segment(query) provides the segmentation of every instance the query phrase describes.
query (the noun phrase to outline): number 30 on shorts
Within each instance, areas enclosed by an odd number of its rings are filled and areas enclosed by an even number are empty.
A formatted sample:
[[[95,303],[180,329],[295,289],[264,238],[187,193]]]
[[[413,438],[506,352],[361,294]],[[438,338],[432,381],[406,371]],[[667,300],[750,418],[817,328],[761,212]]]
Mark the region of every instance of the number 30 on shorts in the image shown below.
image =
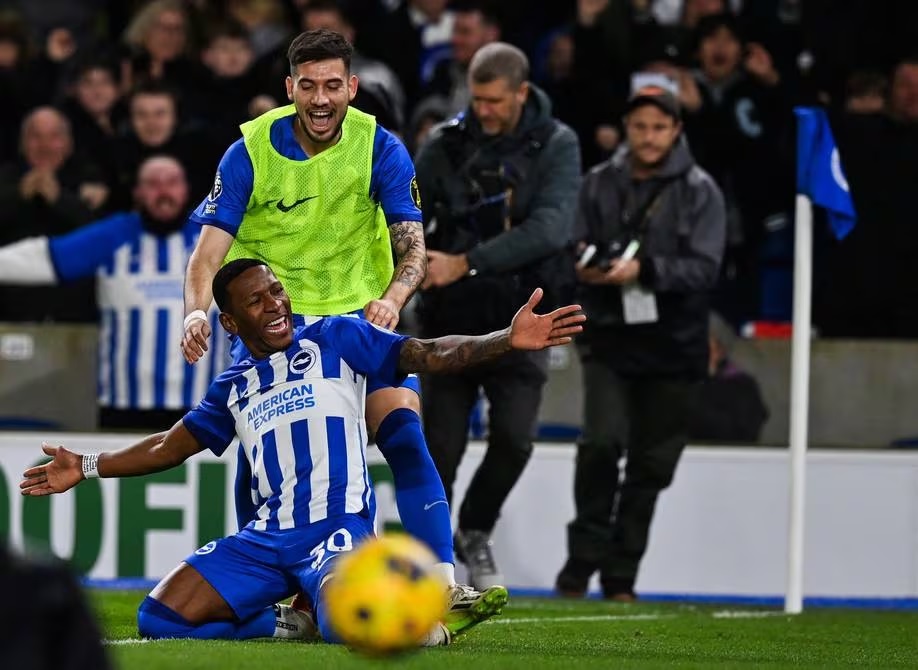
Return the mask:
[[[352,534],[346,529],[341,528],[330,535],[326,541],[319,544],[310,551],[309,556],[314,558],[311,567],[317,570],[329,559],[339,553],[353,550]]]

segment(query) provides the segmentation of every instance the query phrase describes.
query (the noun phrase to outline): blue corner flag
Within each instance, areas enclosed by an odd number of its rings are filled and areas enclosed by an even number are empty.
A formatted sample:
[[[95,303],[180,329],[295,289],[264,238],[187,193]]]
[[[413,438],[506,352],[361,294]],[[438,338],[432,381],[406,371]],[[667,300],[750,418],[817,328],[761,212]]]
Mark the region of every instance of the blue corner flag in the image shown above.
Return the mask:
[[[798,107],[794,110],[798,121],[797,138],[797,192],[809,197],[814,204],[827,210],[829,223],[837,239],[843,239],[853,228],[856,221],[856,214],[838,152],[825,111],[819,108]]]

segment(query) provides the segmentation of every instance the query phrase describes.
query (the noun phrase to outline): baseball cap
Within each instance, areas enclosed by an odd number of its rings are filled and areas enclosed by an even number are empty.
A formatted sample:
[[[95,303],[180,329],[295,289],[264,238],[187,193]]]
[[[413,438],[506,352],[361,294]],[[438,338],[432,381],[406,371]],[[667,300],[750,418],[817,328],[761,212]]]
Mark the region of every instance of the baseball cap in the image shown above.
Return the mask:
[[[660,86],[650,84],[643,86],[634,91],[628,100],[626,108],[626,112],[630,112],[640,107],[647,105],[651,105],[655,106],[666,114],[672,117],[678,121],[681,116],[681,112],[679,103],[675,95],[670,91]]]

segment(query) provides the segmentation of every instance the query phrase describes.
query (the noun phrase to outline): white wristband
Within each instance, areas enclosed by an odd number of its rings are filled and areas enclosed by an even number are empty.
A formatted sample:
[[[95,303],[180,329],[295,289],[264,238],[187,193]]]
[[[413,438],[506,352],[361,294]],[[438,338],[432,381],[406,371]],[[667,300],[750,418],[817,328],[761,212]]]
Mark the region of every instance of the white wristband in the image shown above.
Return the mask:
[[[198,309],[193,311],[185,317],[183,324],[183,329],[187,330],[189,326],[193,321],[198,320],[202,320],[206,322],[208,320],[206,312],[202,310]]]
[[[86,479],[95,478],[99,478],[99,473],[97,468],[99,455],[94,453],[82,455],[82,473]]]

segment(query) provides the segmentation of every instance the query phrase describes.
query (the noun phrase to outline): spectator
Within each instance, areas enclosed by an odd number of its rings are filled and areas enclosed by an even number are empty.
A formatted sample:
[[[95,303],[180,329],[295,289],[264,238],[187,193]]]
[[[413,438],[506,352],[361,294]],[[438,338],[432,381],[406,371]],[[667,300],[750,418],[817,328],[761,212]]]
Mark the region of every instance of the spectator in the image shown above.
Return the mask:
[[[698,24],[704,17],[728,13],[732,14],[737,3],[724,0],[631,0],[631,16],[634,29],[629,43],[634,45],[634,50],[639,60],[647,61],[644,50],[648,49],[654,52],[667,52],[674,61],[683,66],[689,66],[693,59],[693,44]]]
[[[127,118],[126,110],[120,98],[118,75],[115,64],[101,58],[87,58],[79,63],[75,71],[76,82],[72,94],[64,101],[62,108],[69,120],[73,130],[75,151],[79,156],[90,157],[100,170],[100,178],[110,190],[117,184],[117,131]],[[96,202],[95,209],[99,210],[110,198]],[[102,198],[100,193],[95,197]]]
[[[728,214],[728,249],[717,299],[718,310],[735,325],[758,317],[761,309],[761,285],[760,252],[767,231],[766,222],[786,220],[793,198],[793,175],[789,152],[785,150],[789,112],[780,76],[762,45],[744,42],[737,20],[728,13],[701,18],[697,28],[699,68],[693,73],[698,92],[694,108],[686,108],[685,129],[698,163],[713,176],[724,193]]]
[[[450,58],[439,61],[434,69],[430,80],[423,88],[422,97],[438,96],[446,99],[448,116],[453,116],[466,108],[470,101],[468,81],[468,70],[472,57],[482,46],[499,40],[501,36],[500,26],[495,11],[484,2],[480,0],[464,2],[453,6],[454,17],[451,40],[452,53]]]
[[[570,31],[571,61],[567,90],[554,90],[554,98],[560,115],[574,127],[579,137],[582,149],[583,167],[587,168],[608,157],[621,138],[616,126],[622,111],[621,103],[627,96],[627,76],[631,68],[631,44],[627,8],[622,2],[605,0],[578,0],[576,19]],[[559,35],[554,39],[555,57],[560,56],[563,64],[567,43],[564,37]]]
[[[697,392],[692,399],[689,420],[688,436],[691,441],[731,443],[757,443],[763,426],[769,417],[769,412],[764,402],[757,380],[748,373],[740,369],[730,358],[731,349],[736,336],[732,326],[712,312],[709,323],[709,354],[708,375],[701,383]]]
[[[169,155],[175,157],[182,164],[192,188],[205,192],[209,189],[212,179],[212,165],[216,158],[216,145],[203,130],[190,126],[182,126],[177,92],[161,83],[147,82],[137,87],[129,97],[129,126],[126,133],[119,138],[118,155],[119,159],[118,176],[120,187],[126,192],[131,192],[140,162],[153,155]],[[121,203],[120,207],[127,207],[128,203]]]
[[[159,156],[147,159],[140,165],[135,192],[136,211],[119,213],[65,235],[37,236],[0,248],[0,281],[36,285],[68,284],[85,277],[97,276],[97,299],[103,317],[99,338],[99,387],[100,423],[104,428],[158,430],[179,420],[202,396],[210,382],[222,369],[222,342],[216,339],[204,364],[193,367],[180,359],[179,344],[184,312],[183,287],[185,267],[196,242],[200,226],[187,221],[189,188],[181,165],[174,158]],[[210,314],[212,327],[216,328],[216,311]]]
[[[105,186],[86,181],[79,161],[74,160],[72,135],[68,121],[58,110],[50,107],[39,107],[30,112],[23,122],[21,132],[21,163],[10,164],[0,169],[0,212],[4,222],[0,230],[0,244],[7,244],[30,236],[63,234],[76,229],[89,221],[92,215],[86,194]],[[0,320],[26,322],[60,321],[77,322],[94,321],[96,316],[92,284],[90,280],[59,290],[7,287],[0,288]]]
[[[827,242],[825,271],[821,279],[814,275],[814,309],[822,334],[831,337],[918,338],[918,314],[913,306],[918,299],[918,287],[912,280],[915,259],[918,255],[918,231],[908,213],[912,210],[913,186],[918,179],[918,60],[904,59],[893,70],[886,114],[842,114],[833,117],[833,127],[858,216],[858,225],[841,243]]]
[[[241,24],[229,21],[221,21],[210,25],[207,35],[207,43],[201,54],[202,67],[192,100],[193,104],[192,116],[207,127],[210,141],[216,146],[228,145],[240,136],[239,125],[253,117],[257,106],[256,98],[263,93],[265,88],[260,81],[254,65],[254,54],[248,33]],[[215,107],[221,112],[217,115],[212,114]]]
[[[918,58],[913,59],[906,59],[899,63],[895,69],[890,95],[889,110],[890,114],[895,121],[902,124],[918,124]]]
[[[583,180],[574,237],[581,251],[593,245],[595,255],[583,254],[577,266],[581,303],[589,318],[578,344],[583,372],[584,398],[583,435],[578,446],[574,485],[576,517],[568,526],[568,559],[557,578],[557,589],[565,596],[584,596],[590,577],[598,570],[605,598],[631,602],[639,564],[644,553],[657,497],[670,483],[685,443],[690,395],[696,382],[705,377],[708,366],[708,294],[716,282],[725,240],[725,214],[722,195],[711,177],[696,165],[681,134],[680,112],[676,96],[660,87],[644,87],[631,96],[625,120],[626,141],[611,159],[593,168]],[[619,460],[627,457],[623,485],[619,477]]]
[[[879,73],[871,71],[862,70],[854,72],[849,76],[846,87],[846,96],[844,106],[846,112],[853,114],[880,114],[886,110],[886,103],[888,84],[886,77]]]
[[[125,31],[124,40],[130,51],[122,83],[125,91],[129,91],[145,80],[162,81],[177,89],[183,94],[190,92],[193,86],[192,47],[190,17],[185,3],[180,0],[154,0],[141,8]]]
[[[569,239],[572,212],[580,177],[579,147],[573,131],[552,117],[548,96],[528,82],[529,68],[525,54],[509,44],[497,42],[482,47],[471,60],[468,77],[472,101],[465,115],[436,128],[416,156],[418,187],[424,195],[424,220],[428,225],[428,270],[419,310],[420,330],[426,338],[449,333],[484,334],[511,317],[522,295],[528,295],[536,285],[546,288],[548,308],[559,303],[567,261],[562,251]],[[517,353],[457,375],[423,379],[423,413],[428,444],[449,499],[467,441],[469,415],[482,387],[490,403],[488,450],[461,504],[455,541],[456,557],[468,565],[471,584],[480,590],[502,581],[492,554],[490,536],[505,501],[529,460],[547,367],[545,354]]]

